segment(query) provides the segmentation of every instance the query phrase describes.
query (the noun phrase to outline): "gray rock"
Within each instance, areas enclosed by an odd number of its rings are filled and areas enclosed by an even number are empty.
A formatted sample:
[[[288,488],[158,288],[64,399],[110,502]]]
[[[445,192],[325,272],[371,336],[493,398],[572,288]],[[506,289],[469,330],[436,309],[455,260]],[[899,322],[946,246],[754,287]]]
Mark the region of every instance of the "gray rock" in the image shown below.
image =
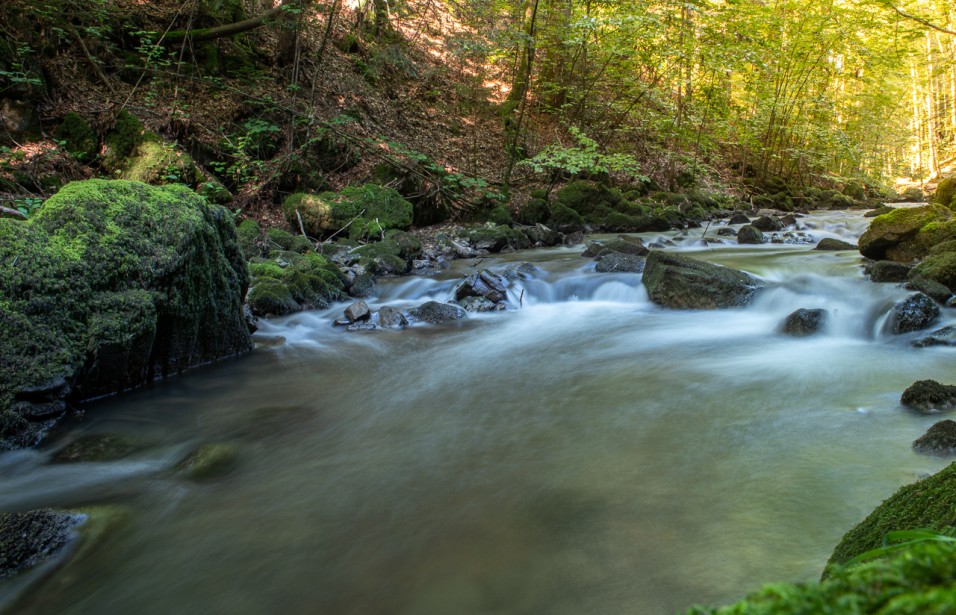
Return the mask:
[[[606,273],[619,272],[640,273],[644,270],[645,258],[641,256],[613,252],[599,257],[595,267],[595,272]]]
[[[350,296],[357,298],[366,298],[372,295],[374,291],[376,282],[375,278],[373,275],[366,273],[362,273],[355,276],[353,280],[348,292]]]
[[[371,312],[367,304],[363,301],[359,301],[350,305],[345,309],[344,314],[350,323],[355,323],[361,321],[365,321],[371,319]]]
[[[402,329],[408,326],[408,321],[400,310],[387,306],[383,306],[378,312],[378,325],[383,328]]]
[[[542,270],[530,263],[526,262],[510,265],[501,270],[500,275],[507,280],[513,282],[519,279],[535,279],[541,275]]]
[[[74,529],[85,520],[85,516],[46,509],[17,513],[0,513],[0,579],[7,578],[38,564],[55,554],[69,544],[73,538]]]
[[[375,324],[369,321],[357,321],[359,322],[354,322],[346,327],[347,331],[353,332],[366,331],[372,331],[378,328]]]
[[[467,297],[482,297],[494,303],[501,302],[507,298],[507,290],[501,277],[486,269],[476,273],[467,275],[456,287],[453,294],[456,301],[460,301]]]
[[[711,309],[743,306],[749,303],[762,283],[746,273],[697,260],[676,253],[654,250],[647,257],[642,279],[651,300],[662,306],[683,309]]]
[[[487,312],[504,310],[506,307],[504,303],[494,303],[483,297],[469,296],[457,303],[468,312]]]
[[[739,244],[761,244],[767,242],[763,234],[759,229],[752,225],[747,225],[742,227],[741,227],[737,233],[737,240]]]
[[[833,238],[824,238],[816,245],[815,250],[828,251],[857,250],[857,246],[844,241]]]
[[[890,261],[883,260],[872,263],[865,268],[865,272],[869,274],[871,281],[879,283],[898,283],[906,281],[911,268],[909,265]]]
[[[936,423],[923,435],[912,443],[913,449],[918,452],[939,455],[951,455],[956,454],[956,422],[947,419]]]
[[[956,327],[952,326],[946,326],[930,333],[930,334],[913,341],[912,346],[920,348],[934,346],[956,346]]]
[[[750,224],[750,218],[742,213],[739,212],[734,214],[728,221],[728,224],[734,225],[739,224]]]
[[[760,231],[769,232],[779,231],[785,228],[783,223],[779,219],[769,216],[763,216],[750,223]]]
[[[799,337],[803,337],[812,335],[820,331],[825,324],[828,316],[827,310],[821,309],[809,309],[801,308],[788,315],[783,324],[783,333],[790,336]]]
[[[888,331],[894,334],[901,334],[926,329],[940,314],[940,307],[929,297],[921,293],[916,293],[897,303],[891,311],[886,327]]]
[[[719,236],[731,236],[736,237],[737,231],[732,228],[726,227],[721,227],[715,232]]]
[[[434,301],[429,301],[409,311],[409,316],[418,321],[426,322],[432,324],[439,324],[468,318],[465,310],[459,306],[447,303],[441,303]]]
[[[563,234],[548,227],[542,224],[538,223],[534,226],[524,228],[525,233],[533,244],[540,246],[547,247],[559,245],[563,242],[564,238]]]
[[[900,403],[905,406],[914,410],[921,414],[932,414],[951,409],[956,403],[956,386],[950,385],[945,385],[933,380],[922,380],[914,383],[903,392]]]

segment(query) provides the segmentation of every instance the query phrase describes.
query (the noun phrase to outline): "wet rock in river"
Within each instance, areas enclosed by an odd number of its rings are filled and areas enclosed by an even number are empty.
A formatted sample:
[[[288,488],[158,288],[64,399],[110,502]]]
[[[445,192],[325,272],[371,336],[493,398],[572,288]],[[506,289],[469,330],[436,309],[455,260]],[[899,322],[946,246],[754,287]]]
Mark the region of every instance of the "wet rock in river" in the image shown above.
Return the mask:
[[[361,321],[368,321],[371,317],[371,312],[367,304],[363,301],[359,301],[352,304],[346,308],[344,314],[350,323],[355,323]]]
[[[12,576],[24,570],[31,568],[54,555],[69,544],[74,536],[74,529],[84,521],[84,516],[76,514],[44,509],[18,513],[0,513],[0,579]]]
[[[952,326],[946,326],[932,332],[928,335],[913,341],[912,346],[920,348],[934,346],[956,346],[956,327]]]
[[[785,228],[783,223],[779,219],[769,216],[762,216],[751,223],[752,226],[763,232],[771,232],[783,230]]]
[[[739,224],[750,224],[750,219],[747,215],[738,212],[729,218],[728,224],[734,225]]]
[[[819,332],[825,324],[828,316],[827,310],[823,309],[809,309],[801,308],[788,315],[783,324],[783,333],[790,336],[799,337],[809,336]]]
[[[354,276],[348,291],[349,295],[356,298],[369,298],[374,292],[376,281],[375,276],[368,273],[361,273]]]
[[[504,310],[506,307],[504,303],[495,303],[483,297],[469,296],[456,303],[469,312],[487,312]]]
[[[408,326],[408,321],[402,312],[395,308],[388,306],[384,306],[378,311],[377,316],[378,325],[383,328],[398,329],[402,329]]]
[[[641,256],[614,252],[599,257],[595,266],[595,271],[602,273],[617,273],[621,272],[640,273],[643,271],[645,264],[645,258]]]
[[[467,275],[456,287],[453,294],[455,300],[460,301],[468,297],[482,297],[494,303],[504,301],[507,297],[507,290],[501,277],[486,269],[476,273]]]
[[[118,460],[145,449],[149,446],[149,442],[139,437],[126,434],[110,433],[97,433],[83,436],[67,445],[54,455],[52,462],[57,463],[98,462]]]
[[[447,303],[442,303],[435,301],[429,301],[409,311],[409,316],[418,321],[425,322],[432,324],[438,324],[460,320],[468,318],[465,310],[460,306]]]
[[[918,452],[939,455],[951,455],[956,454],[956,422],[947,419],[936,423],[923,435],[912,443],[913,449]]]
[[[747,225],[740,228],[737,233],[737,240],[739,244],[761,244],[767,242],[763,234],[759,229],[752,225]]]
[[[232,472],[238,464],[238,449],[236,445],[229,443],[213,443],[203,445],[194,450],[177,465],[178,472],[186,478],[197,481],[208,480],[224,476]]]
[[[762,283],[746,273],[697,260],[676,253],[654,250],[647,257],[642,279],[652,302],[667,307],[685,309],[711,309],[743,306],[748,304]]]
[[[737,233],[735,229],[727,227],[722,227],[716,230],[716,235],[721,236],[736,237]]]
[[[911,271],[910,277],[905,286],[906,289],[923,293],[930,297],[941,305],[945,305],[952,295],[950,289],[937,281],[919,276],[914,276]]]
[[[937,413],[951,409],[956,403],[956,386],[942,384],[934,380],[922,380],[914,383],[903,392],[900,400],[901,404],[922,414],[930,414]]]
[[[901,334],[926,329],[940,314],[940,307],[928,296],[921,293],[916,293],[897,303],[891,311],[886,327],[888,331],[894,334]]]
[[[910,271],[911,267],[907,264],[884,260],[872,263],[865,267],[865,271],[870,277],[871,281],[879,283],[898,283],[906,281]]]
[[[853,244],[837,239],[828,237],[828,238],[821,239],[814,249],[822,251],[828,251],[857,250],[857,246]]]

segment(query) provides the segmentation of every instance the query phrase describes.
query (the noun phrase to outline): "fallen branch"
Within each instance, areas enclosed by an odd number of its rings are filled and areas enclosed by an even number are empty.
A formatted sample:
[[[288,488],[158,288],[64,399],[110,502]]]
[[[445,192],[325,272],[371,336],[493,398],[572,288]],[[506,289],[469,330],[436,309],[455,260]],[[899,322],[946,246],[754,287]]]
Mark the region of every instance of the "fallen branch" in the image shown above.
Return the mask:
[[[284,0],[280,5],[261,15],[234,23],[211,28],[171,31],[164,37],[164,42],[168,44],[180,43],[187,40],[193,43],[201,43],[236,35],[280,21],[288,12],[288,7],[298,4],[297,0]]]
[[[364,208],[359,214],[354,217],[344,226],[324,240],[321,245],[323,245],[350,226],[353,222],[359,218],[364,214],[366,210]]]
[[[27,216],[18,210],[0,206],[0,213],[4,216],[11,216],[26,220]]]

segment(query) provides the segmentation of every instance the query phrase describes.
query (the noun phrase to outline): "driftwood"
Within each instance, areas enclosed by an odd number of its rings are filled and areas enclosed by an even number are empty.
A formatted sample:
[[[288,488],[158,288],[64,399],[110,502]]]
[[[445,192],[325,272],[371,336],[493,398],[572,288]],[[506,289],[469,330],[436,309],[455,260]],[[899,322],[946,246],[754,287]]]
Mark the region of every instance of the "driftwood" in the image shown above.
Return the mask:
[[[27,216],[18,210],[0,206],[0,217],[4,217],[9,216],[16,217],[22,219],[27,219]]]

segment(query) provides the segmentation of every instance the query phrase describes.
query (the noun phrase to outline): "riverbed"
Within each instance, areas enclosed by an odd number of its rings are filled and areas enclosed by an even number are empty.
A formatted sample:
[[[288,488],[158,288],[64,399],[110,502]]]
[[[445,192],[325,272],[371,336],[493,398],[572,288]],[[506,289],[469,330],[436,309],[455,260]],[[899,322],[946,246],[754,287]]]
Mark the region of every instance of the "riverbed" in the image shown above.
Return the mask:
[[[651,304],[637,274],[597,274],[579,244],[456,263],[439,277],[383,279],[368,304],[406,309],[430,299],[446,301],[461,274],[526,261],[538,269],[509,287],[512,308],[448,325],[351,333],[331,325],[347,304],[262,322],[254,354],[92,405],[47,449],[0,455],[0,510],[110,503],[129,509],[129,519],[81,561],[19,603],[17,613],[444,614],[664,614],[700,603],[729,602],[767,582],[816,580],[839,537],[900,486],[947,466],[948,460],[913,453],[911,443],[939,418],[914,415],[899,406],[899,395],[912,381],[929,378],[952,384],[956,349],[910,347],[914,334],[898,336],[882,332],[887,311],[909,291],[865,279],[858,252],[813,252],[812,245],[701,243],[699,234],[716,237],[714,226],[685,233],[646,233],[644,240],[672,239],[686,255],[744,270],[769,282],[751,306],[726,311],[674,311]],[[120,462],[49,465],[49,452],[80,435],[100,432],[132,433],[154,445]],[[220,480],[191,483],[171,469],[190,449],[207,442],[231,442],[240,453],[236,470]],[[855,212],[824,212],[797,221],[806,236],[854,241],[870,222]],[[831,315],[825,332],[807,339],[782,336],[781,321],[797,308],[826,308]],[[946,308],[934,328],[956,320]]]

